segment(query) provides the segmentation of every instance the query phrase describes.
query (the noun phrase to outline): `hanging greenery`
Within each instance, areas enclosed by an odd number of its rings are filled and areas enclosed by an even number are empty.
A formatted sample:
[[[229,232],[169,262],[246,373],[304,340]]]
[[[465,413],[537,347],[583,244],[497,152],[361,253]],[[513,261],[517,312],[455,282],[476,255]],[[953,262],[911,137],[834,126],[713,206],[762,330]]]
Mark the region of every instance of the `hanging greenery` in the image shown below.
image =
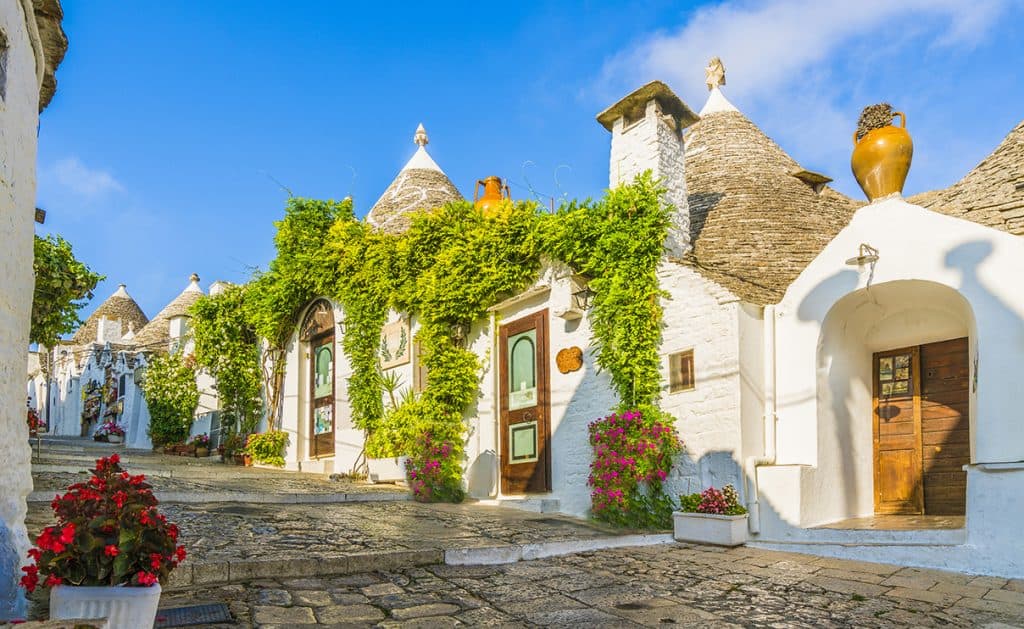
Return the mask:
[[[35,284],[32,307],[30,342],[43,344],[50,347],[54,346],[62,335],[74,332],[82,322],[77,313],[93,295],[96,284],[105,277],[92,272],[86,265],[75,258],[70,243],[60,236],[51,234],[46,237],[35,236],[33,266],[35,277]]]
[[[196,381],[195,362],[191,356],[185,358],[181,352],[166,354],[155,354],[150,356],[141,387],[146,400],[150,416],[148,433],[154,446],[161,446],[165,444],[183,443],[188,436],[198,403],[199,393]]]
[[[262,416],[263,408],[261,393],[262,378],[260,341],[248,317],[247,297],[249,286],[231,286],[220,294],[205,296],[197,301],[190,309],[195,357],[198,365],[206,368],[214,378],[224,416],[221,421],[223,425],[247,435],[253,432]]]
[[[254,331],[277,351],[278,383],[283,371],[283,349],[295,333],[300,311],[315,297],[328,296],[344,309],[343,349],[352,369],[346,390],[354,424],[371,434],[367,452],[379,455],[410,454],[417,470],[430,469],[429,482],[417,496],[453,500],[461,497],[465,412],[478,393],[481,364],[476,354],[461,345],[460,331],[486,318],[488,307],[527,288],[536,279],[545,259],[561,260],[589,278],[594,296],[590,319],[598,366],[609,373],[620,402],[619,412],[635,409],[654,422],[660,415],[656,408],[660,387],[659,351],[662,315],[657,270],[670,221],[670,210],[660,202],[661,190],[647,172],[631,184],[611,190],[600,202],[568,203],[553,214],[532,202],[508,203],[485,215],[466,201],[414,214],[409,230],[399,235],[384,234],[355,218],[350,201],[336,202],[290,199],[276,236],[277,259],[246,288],[246,312]],[[420,325],[416,338],[429,378],[423,393],[386,407],[379,353],[381,331],[390,309],[417,317]]]

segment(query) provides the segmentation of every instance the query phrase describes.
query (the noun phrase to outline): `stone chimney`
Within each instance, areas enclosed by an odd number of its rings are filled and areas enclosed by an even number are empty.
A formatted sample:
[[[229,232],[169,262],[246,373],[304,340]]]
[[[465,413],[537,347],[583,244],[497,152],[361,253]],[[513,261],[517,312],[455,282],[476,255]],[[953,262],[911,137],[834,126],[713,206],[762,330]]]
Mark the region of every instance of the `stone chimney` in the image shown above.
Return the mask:
[[[598,115],[597,120],[612,134],[609,185],[610,189],[632,182],[637,175],[649,169],[665,189],[664,201],[674,207],[673,224],[666,241],[666,249],[670,257],[679,258],[690,249],[689,222],[685,177],[683,130],[700,118],[661,81],[653,81],[633,92]]]

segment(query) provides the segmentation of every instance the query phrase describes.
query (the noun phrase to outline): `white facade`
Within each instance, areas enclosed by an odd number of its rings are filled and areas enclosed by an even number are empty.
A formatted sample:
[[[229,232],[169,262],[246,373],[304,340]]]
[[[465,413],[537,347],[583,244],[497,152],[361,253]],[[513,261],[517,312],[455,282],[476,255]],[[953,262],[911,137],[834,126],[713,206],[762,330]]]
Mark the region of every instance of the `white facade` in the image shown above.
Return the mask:
[[[41,87],[45,70],[45,60],[32,3],[26,0],[3,0],[0,4],[0,53],[4,58],[4,67],[0,77],[0,200],[4,209],[0,218],[0,239],[4,244],[0,253],[0,438],[0,546],[0,620],[24,616],[24,600],[16,585],[29,543],[24,523],[26,508],[25,498],[32,489],[26,410],[25,371],[34,283],[32,273],[34,210],[35,206],[37,134]]]
[[[777,465],[759,468],[763,520],[760,540],[830,554],[1018,577],[1024,576],[1024,549],[1018,541],[1019,522],[1024,518],[1024,419],[1017,394],[1019,365],[1024,354],[1024,284],[1017,280],[1024,263],[1024,240],[1016,236],[927,210],[895,198],[867,205],[790,287],[776,312],[778,360]],[[880,350],[967,336],[970,350],[970,463],[967,467],[967,510],[965,531],[905,531],[887,536],[884,545],[870,530],[842,536],[809,526],[872,513],[871,353]],[[848,262],[865,242],[880,251],[877,263],[852,266]]]

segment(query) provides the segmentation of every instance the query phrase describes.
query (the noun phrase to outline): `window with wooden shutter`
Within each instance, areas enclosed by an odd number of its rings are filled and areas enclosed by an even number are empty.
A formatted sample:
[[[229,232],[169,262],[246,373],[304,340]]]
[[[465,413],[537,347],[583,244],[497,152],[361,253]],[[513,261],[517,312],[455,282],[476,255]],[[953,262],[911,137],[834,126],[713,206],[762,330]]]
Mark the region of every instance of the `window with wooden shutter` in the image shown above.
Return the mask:
[[[689,390],[695,388],[694,359],[694,354],[693,349],[669,355],[670,379],[670,392],[672,393]]]

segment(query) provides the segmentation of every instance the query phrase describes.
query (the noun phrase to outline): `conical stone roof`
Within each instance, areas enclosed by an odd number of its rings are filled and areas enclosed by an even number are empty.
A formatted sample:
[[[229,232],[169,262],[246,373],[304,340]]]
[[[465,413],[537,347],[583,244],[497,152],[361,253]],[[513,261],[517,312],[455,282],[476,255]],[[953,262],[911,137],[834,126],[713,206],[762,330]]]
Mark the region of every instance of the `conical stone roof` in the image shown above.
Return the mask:
[[[452,201],[463,200],[462,196],[454,185],[427,152],[425,146],[429,141],[422,124],[420,124],[413,139],[418,146],[417,151],[370,210],[367,216],[367,221],[377,228],[390,233],[399,233],[405,231],[411,223],[410,214],[417,211],[433,209]]]
[[[807,172],[725,98],[717,86],[713,86],[708,103],[702,110],[700,121],[693,125],[686,136],[685,172],[689,210],[692,249],[685,262],[745,301],[760,305],[778,303],[791,283],[849,221],[858,203],[822,184],[814,185],[794,174]]]
[[[170,334],[170,319],[181,316],[187,316],[189,308],[205,295],[199,285],[199,276],[194,274],[190,278],[190,283],[182,292],[163,309],[143,328],[137,332],[134,338],[134,344],[138,350],[146,350],[165,351],[169,350]]]
[[[948,188],[919,194],[909,198],[908,202],[945,214],[968,220],[1013,234],[1024,235],[1024,120],[1007,135],[997,148],[962,179]]]
[[[121,335],[126,334],[130,328],[137,331],[146,326],[149,320],[134,299],[127,293],[125,284],[121,284],[115,292],[106,300],[85,320],[72,337],[72,342],[76,345],[82,345],[97,342],[97,333],[100,319],[115,320],[121,320]]]

